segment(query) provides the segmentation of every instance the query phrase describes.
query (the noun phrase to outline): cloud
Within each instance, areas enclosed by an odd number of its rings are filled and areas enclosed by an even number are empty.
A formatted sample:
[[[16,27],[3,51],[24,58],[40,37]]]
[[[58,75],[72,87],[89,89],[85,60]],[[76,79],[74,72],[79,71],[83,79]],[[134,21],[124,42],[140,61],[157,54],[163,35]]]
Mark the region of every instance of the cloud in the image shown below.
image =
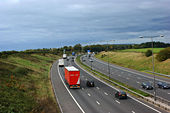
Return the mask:
[[[67,45],[73,45],[77,43],[81,43],[93,41],[106,40],[114,39],[117,40],[124,40],[124,42],[129,43],[135,38],[141,35],[151,35],[166,34],[167,38],[170,36],[170,12],[169,14],[170,7],[167,6],[170,2],[169,0],[149,0],[151,1],[145,0],[140,1],[136,0],[102,0],[70,0],[72,1],[64,0],[6,0],[2,1],[2,0],[0,2],[0,37],[1,41],[0,44],[0,48],[4,50],[8,47],[8,49],[21,49],[34,48],[53,47],[57,47]],[[166,42],[170,42],[169,40]]]

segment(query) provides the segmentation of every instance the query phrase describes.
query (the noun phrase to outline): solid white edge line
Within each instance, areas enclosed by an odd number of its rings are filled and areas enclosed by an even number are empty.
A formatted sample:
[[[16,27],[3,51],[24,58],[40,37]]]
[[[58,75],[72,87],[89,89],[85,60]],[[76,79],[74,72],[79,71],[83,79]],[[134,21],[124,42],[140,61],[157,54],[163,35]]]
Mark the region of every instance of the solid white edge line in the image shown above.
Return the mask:
[[[75,102],[82,112],[82,113],[86,113],[85,112],[81,107],[76,100],[67,87],[64,82],[59,71],[59,69],[58,67],[58,71],[60,78],[61,79],[63,84],[72,98]]]
[[[151,77],[138,73],[131,71],[118,67],[114,66],[115,65],[110,65],[111,67],[116,68],[121,70],[126,71],[130,73],[136,74],[146,78],[153,79]],[[96,59],[96,58],[93,57],[93,59],[97,61],[98,62],[105,64],[106,64],[106,63]],[[164,82],[170,83],[170,82],[169,82],[159,79],[156,78],[155,80],[161,81]]]
[[[93,77],[100,81],[101,82],[116,90],[119,91],[118,89],[103,81],[98,78],[84,69],[82,68],[76,63],[78,62],[75,62],[77,66],[78,66],[83,70]],[[129,95],[128,96],[137,102],[155,111],[159,113],[161,113],[161,112],[155,109],[148,105],[147,105],[140,101],[136,99]]]
[[[56,93],[56,89],[55,91],[53,82],[52,78],[53,78],[51,71],[52,73],[51,69],[52,71],[53,64],[50,70],[51,72],[50,71],[51,77],[50,76],[52,84],[52,85],[54,93],[56,97],[57,102],[59,106],[61,113],[63,113],[63,111],[60,104],[58,97]]]
[[[88,92],[88,96],[92,96],[89,94]]]

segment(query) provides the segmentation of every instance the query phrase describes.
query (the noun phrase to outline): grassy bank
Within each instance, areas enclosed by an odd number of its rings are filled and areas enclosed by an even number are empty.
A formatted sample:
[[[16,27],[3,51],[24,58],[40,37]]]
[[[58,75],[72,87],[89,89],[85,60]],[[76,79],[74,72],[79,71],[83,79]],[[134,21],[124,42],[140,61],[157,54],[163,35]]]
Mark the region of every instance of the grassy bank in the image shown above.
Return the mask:
[[[38,112],[55,113],[59,112],[59,109],[55,100],[52,89],[50,80],[50,76],[49,71],[50,71],[50,67],[54,60],[57,60],[59,57],[55,55],[48,54],[44,55],[38,54],[13,54],[15,55],[11,55],[4,59],[0,58],[0,93],[0,112],[5,113],[26,113],[31,112],[36,113]]]
[[[152,48],[143,48],[141,49],[128,49],[118,51],[120,52],[133,52],[144,53],[148,50],[152,50]],[[153,48],[153,52],[155,53],[159,53],[160,51],[164,49],[165,48]]]
[[[98,54],[97,53],[96,57],[107,62],[108,60],[108,53],[109,55],[109,59],[110,63],[116,64],[121,66],[137,70],[139,71],[143,71],[148,70],[152,71],[152,56],[148,57],[145,56],[144,53],[130,52],[102,52]],[[155,59],[155,72],[170,75],[170,59],[166,60],[167,61],[160,62]],[[156,57],[156,54],[153,56]]]

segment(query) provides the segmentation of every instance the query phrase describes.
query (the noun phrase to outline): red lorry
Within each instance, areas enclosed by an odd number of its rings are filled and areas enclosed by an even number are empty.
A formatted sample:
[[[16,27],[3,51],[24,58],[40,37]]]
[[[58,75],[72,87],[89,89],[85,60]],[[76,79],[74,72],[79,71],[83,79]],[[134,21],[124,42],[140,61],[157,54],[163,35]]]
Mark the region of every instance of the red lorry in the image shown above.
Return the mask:
[[[69,88],[80,88],[80,71],[76,68],[73,66],[67,66],[69,67],[65,67],[65,80],[66,82],[69,86]]]

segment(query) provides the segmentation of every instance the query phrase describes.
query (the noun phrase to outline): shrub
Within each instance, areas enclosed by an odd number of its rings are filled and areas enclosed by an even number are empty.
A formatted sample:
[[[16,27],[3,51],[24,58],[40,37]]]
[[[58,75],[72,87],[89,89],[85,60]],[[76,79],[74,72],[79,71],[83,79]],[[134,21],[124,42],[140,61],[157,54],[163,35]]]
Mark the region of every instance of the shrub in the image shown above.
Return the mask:
[[[152,51],[151,50],[147,50],[145,54],[146,57],[148,57],[152,55]]]
[[[170,47],[169,47],[167,48],[166,48],[162,50],[157,54],[156,59],[161,62],[166,60],[170,58]]]

